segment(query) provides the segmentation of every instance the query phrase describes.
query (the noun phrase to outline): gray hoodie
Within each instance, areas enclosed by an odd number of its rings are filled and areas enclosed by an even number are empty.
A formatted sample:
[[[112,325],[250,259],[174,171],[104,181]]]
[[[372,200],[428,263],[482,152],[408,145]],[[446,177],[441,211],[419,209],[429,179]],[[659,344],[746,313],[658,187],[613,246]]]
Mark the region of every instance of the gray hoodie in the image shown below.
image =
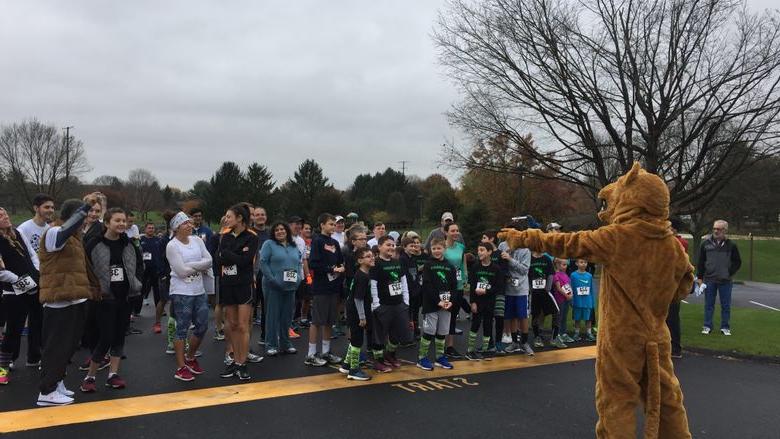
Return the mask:
[[[528,274],[531,258],[531,253],[529,249],[521,248],[511,251],[507,243],[503,242],[499,244],[499,250],[507,252],[512,256],[507,262],[508,272],[508,277],[506,285],[505,295],[510,296],[527,296],[529,293]]]

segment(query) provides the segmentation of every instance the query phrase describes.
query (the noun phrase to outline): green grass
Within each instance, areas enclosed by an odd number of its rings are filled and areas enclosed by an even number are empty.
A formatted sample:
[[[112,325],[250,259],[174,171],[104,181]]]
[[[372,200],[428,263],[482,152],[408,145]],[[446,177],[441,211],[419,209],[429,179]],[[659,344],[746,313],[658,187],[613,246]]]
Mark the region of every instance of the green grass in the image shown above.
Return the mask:
[[[780,259],[780,240],[753,240],[753,281],[772,283],[780,283],[780,271],[777,264]],[[750,280],[750,242],[746,240],[736,240],[742,260],[742,266],[735,278],[738,280]]]
[[[741,308],[732,308],[730,324],[733,335],[729,337],[721,335],[718,329],[720,320],[720,307],[716,306],[714,317],[714,329],[710,335],[701,334],[704,312],[703,305],[682,303],[680,312],[683,348],[688,347],[696,347],[727,353],[736,353],[763,356],[780,357],[780,312],[770,310]]]

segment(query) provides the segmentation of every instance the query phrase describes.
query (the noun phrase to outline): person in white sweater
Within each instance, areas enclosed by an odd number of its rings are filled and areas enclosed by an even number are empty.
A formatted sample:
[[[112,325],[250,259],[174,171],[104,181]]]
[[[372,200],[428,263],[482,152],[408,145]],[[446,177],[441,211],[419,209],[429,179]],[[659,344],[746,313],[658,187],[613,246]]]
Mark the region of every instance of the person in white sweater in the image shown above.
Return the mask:
[[[207,330],[208,322],[208,309],[207,290],[213,290],[214,280],[212,269],[212,258],[201,238],[192,234],[192,224],[189,217],[184,212],[180,212],[170,220],[170,230],[174,232],[174,236],[166,246],[166,256],[171,267],[170,278],[170,295],[176,321],[176,331],[174,345],[178,367],[173,378],[183,381],[191,381],[203,372],[196,359],[195,354]],[[185,354],[185,342],[191,322],[195,327],[189,340],[188,350]]]

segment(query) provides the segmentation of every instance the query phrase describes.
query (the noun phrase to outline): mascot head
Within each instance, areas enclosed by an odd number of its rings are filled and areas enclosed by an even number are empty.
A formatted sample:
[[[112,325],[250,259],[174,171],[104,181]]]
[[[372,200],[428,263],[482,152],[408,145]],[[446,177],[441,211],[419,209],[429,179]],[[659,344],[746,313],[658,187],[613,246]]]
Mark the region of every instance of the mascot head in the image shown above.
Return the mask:
[[[659,221],[666,221],[669,215],[669,207],[670,197],[668,187],[661,178],[642,169],[639,163],[635,162],[631,170],[616,181],[606,186],[599,192],[598,196],[602,204],[602,209],[597,216],[604,224],[617,224],[626,222],[631,219],[638,218],[653,222]]]

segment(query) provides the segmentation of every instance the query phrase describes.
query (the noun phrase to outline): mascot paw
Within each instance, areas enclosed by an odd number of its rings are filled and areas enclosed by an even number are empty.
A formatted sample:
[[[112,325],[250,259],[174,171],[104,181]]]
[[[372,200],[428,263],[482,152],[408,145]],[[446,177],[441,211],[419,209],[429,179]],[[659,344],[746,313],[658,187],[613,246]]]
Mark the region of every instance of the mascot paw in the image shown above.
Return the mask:
[[[527,243],[528,235],[526,231],[520,231],[509,228],[503,230],[497,235],[499,240],[506,241],[511,249],[523,248],[527,247]]]

